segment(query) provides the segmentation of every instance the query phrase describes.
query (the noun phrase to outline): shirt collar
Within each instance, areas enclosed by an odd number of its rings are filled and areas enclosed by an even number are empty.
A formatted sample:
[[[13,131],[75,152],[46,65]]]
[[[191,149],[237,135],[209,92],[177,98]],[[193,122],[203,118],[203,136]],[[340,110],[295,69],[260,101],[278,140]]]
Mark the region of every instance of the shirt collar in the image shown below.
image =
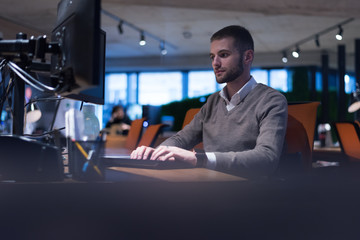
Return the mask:
[[[220,95],[226,102],[228,104],[233,103],[231,104],[236,105],[240,103],[250,92],[257,84],[257,83],[253,77],[251,76],[250,80],[236,93],[235,93],[229,101],[225,89],[226,85],[219,93]]]

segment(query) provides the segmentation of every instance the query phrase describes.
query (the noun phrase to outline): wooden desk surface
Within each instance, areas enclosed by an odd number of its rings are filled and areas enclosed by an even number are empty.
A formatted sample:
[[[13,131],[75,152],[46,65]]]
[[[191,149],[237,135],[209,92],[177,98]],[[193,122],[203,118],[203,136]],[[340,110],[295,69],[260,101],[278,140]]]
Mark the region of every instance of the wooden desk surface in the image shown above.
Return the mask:
[[[320,147],[314,146],[314,147],[313,151],[316,152],[341,152],[341,148],[339,147]]]
[[[155,169],[131,168],[127,167],[111,167],[108,169],[114,170],[119,172],[123,172],[141,176],[169,182],[208,182],[241,181],[246,181],[247,179],[240,177],[208,169],[202,168],[178,169],[163,169],[159,170]]]

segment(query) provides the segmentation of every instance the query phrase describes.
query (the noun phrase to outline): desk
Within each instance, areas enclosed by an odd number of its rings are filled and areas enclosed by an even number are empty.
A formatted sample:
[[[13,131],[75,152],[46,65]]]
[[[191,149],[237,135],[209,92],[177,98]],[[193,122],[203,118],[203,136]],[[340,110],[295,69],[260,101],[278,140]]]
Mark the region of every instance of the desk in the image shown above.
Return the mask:
[[[176,239],[283,239],[358,239],[360,219],[358,207],[360,199],[359,180],[347,179],[347,173],[341,182],[339,174],[335,180],[332,175],[321,179],[317,177],[310,177],[296,181],[262,182],[242,181],[220,182],[171,182],[159,181],[155,182],[81,183],[52,183],[0,184],[0,209],[1,215],[0,233],[1,239],[53,239],[84,239],[88,240],[103,239]]]
[[[164,169],[160,170],[152,169],[132,168],[124,167],[111,167],[110,170],[127,173],[149,178],[159,180],[170,182],[217,182],[240,181],[246,181],[246,179],[241,177],[236,176],[208,169],[202,168],[177,169]]]
[[[106,138],[106,144],[105,142],[106,148],[113,149],[125,148],[126,141],[127,137],[122,135],[107,135]]]
[[[314,146],[313,155],[313,161],[319,161],[317,160],[323,161],[340,162],[344,162],[346,161],[346,157],[341,150],[341,148],[339,147],[318,147]]]

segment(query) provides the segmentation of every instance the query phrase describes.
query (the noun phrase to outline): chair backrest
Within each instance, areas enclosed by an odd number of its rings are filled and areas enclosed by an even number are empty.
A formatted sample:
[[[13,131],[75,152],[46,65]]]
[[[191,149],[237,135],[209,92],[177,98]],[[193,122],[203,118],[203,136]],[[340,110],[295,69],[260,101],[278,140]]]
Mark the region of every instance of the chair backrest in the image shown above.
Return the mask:
[[[139,141],[138,146],[145,146],[154,147],[154,145],[159,134],[161,129],[166,125],[164,124],[155,124],[153,125],[149,125]]]
[[[125,148],[129,150],[134,150],[137,146],[140,139],[143,127],[143,124],[145,120],[145,118],[140,118],[142,119],[137,119],[133,121],[132,121],[130,129],[128,133],[126,141]]]
[[[342,150],[344,154],[348,157],[349,161],[360,161],[360,128],[358,124],[354,122],[336,122],[334,124],[337,136]]]
[[[194,117],[200,110],[200,108],[191,108],[186,112],[185,117],[183,123],[182,129],[183,128],[188,124],[191,122]],[[194,147],[196,149],[203,149],[203,143],[201,142]]]
[[[200,108],[192,108],[190,109],[186,112],[182,127],[183,128],[188,124],[191,122],[194,117],[200,110]]]
[[[288,107],[288,123],[286,135],[285,139],[287,148],[285,153],[294,153],[301,152],[301,158],[306,169],[311,169],[312,165],[312,154],[314,143],[315,128],[316,126],[317,109],[320,103],[318,102],[307,102],[309,103],[289,104]]]

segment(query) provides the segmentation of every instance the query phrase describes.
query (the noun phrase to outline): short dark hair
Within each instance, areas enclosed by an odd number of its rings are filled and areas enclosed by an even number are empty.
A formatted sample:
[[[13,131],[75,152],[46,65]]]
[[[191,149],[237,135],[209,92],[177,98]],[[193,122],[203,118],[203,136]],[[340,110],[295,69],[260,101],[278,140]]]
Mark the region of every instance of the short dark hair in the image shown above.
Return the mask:
[[[241,53],[242,53],[247,50],[253,50],[254,52],[254,44],[253,39],[249,31],[245,28],[241,26],[235,25],[231,25],[221,29],[212,35],[210,42],[213,42],[214,40],[218,40],[222,39],[226,37],[230,37],[234,38],[236,47],[238,48]]]
[[[119,110],[124,110],[123,106],[119,105],[115,105],[117,106],[114,106],[112,110],[112,114],[113,114]]]

